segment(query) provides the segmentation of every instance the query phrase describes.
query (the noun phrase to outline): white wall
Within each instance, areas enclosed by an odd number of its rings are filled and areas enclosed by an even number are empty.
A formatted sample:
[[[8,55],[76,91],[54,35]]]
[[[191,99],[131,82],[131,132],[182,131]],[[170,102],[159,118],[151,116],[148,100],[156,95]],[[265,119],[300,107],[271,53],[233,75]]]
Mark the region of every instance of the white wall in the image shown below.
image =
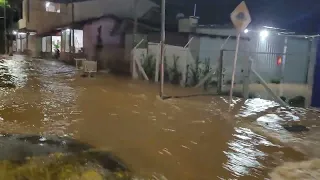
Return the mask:
[[[134,0],[94,0],[90,1],[86,1],[77,3],[76,2],[74,6],[75,14],[75,20],[77,21],[100,17],[106,15],[110,14],[115,15],[121,17],[128,17],[132,18],[133,16],[133,4]],[[139,0],[137,6],[138,11],[137,12],[137,16],[140,17],[142,16],[149,10],[153,7],[157,7],[157,5],[149,0]]]
[[[236,73],[236,83],[242,81],[242,75],[241,71],[244,67],[245,62],[250,56],[253,60],[253,67],[268,83],[273,79],[280,80],[283,75],[284,77],[284,83],[306,83],[308,74],[308,68],[309,64],[308,60],[309,44],[309,39],[301,38],[288,37],[287,50],[284,73],[281,72],[281,66],[276,65],[276,61],[279,56],[284,58],[282,54],[285,46],[284,41],[285,37],[274,34],[270,34],[265,40],[261,40],[258,33],[249,33],[245,35],[251,40],[242,39],[240,42]],[[196,38],[200,40],[199,51],[199,55],[200,61],[204,62],[206,59],[210,59],[211,65],[216,66],[220,55],[220,47],[225,41],[225,39],[206,36]],[[225,78],[229,80],[231,76],[236,45],[236,39],[234,38],[228,40],[224,47],[224,49],[233,51],[224,51],[223,56],[224,68],[226,68],[226,73]],[[200,32],[207,33],[216,33],[225,36],[232,35],[236,32],[232,29],[228,29],[224,30],[220,29],[215,29],[203,28]],[[197,50],[197,45],[196,41],[189,46],[194,57]],[[256,82],[257,78],[253,77],[251,81]]]
[[[46,2],[42,0],[24,0],[22,6],[23,4],[23,18],[19,20],[18,25],[19,25],[19,29],[27,28],[28,29],[37,31],[38,33],[42,33],[50,30],[59,26],[64,25],[71,23],[71,6],[68,6],[64,4],[60,4],[60,13],[54,12],[46,12],[45,4]],[[27,4],[29,1],[29,5]]]

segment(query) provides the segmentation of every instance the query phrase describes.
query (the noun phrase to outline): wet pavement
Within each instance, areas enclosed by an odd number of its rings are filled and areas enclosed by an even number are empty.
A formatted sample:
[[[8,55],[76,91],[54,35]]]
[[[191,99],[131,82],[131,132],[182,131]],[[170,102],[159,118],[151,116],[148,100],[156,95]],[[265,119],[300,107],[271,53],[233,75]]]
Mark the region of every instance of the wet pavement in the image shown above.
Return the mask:
[[[31,59],[21,56],[15,56],[0,61],[0,133],[11,133],[67,136],[112,152],[127,163],[138,177],[156,179],[193,179],[197,180],[228,179],[269,179],[268,174],[276,167],[287,161],[300,161],[320,156],[319,134],[320,134],[319,112],[298,108],[286,109],[273,102],[260,99],[253,99],[245,102],[236,98],[236,104],[230,111],[227,103],[228,97],[208,96],[162,100],[157,97],[159,87],[155,84],[139,81],[132,81],[131,78],[100,74],[93,78],[83,78],[75,71],[74,67],[59,62],[40,59]],[[281,126],[285,124],[302,124],[308,127],[311,131],[302,133],[289,133]],[[184,89],[166,85],[165,92],[169,95],[185,95],[197,92],[193,89]]]

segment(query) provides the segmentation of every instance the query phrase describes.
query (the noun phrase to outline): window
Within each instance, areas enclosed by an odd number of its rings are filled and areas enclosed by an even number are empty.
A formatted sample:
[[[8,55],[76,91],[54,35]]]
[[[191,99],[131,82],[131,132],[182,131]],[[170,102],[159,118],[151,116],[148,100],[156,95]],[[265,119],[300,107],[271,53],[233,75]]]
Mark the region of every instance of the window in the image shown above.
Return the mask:
[[[47,12],[53,12],[60,13],[60,4],[56,3],[54,3],[46,1],[45,4],[45,8]]]
[[[75,53],[78,53],[83,51],[83,31],[81,30],[74,30],[75,44]]]
[[[70,44],[71,42],[70,43],[71,39],[70,41],[71,36],[70,38],[71,34],[71,30],[70,29],[66,29],[68,30],[65,30],[65,52],[70,52]]]
[[[73,41],[72,30],[70,29],[66,29],[62,31],[62,36],[61,40],[62,52],[71,52],[73,47]],[[78,53],[83,51],[83,31],[81,30],[74,30],[74,34],[75,40],[74,39],[75,47],[75,53]]]
[[[46,36],[48,37],[42,37],[42,52],[51,52],[51,49],[52,45],[50,44],[52,44],[51,40],[51,36]]]
[[[46,37],[42,37],[42,52],[46,52]]]

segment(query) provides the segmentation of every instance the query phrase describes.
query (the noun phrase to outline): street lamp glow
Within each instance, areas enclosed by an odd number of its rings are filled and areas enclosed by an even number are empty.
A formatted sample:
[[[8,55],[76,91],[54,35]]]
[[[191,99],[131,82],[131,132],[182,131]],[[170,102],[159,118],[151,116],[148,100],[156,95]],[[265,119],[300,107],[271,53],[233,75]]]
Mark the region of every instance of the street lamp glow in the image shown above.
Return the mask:
[[[265,30],[262,30],[260,33],[260,37],[263,41],[264,40],[269,36],[269,32]]]
[[[50,2],[46,2],[46,7],[47,9],[50,5]]]
[[[245,29],[244,32],[245,33],[247,34],[249,31],[248,29]]]
[[[16,35],[17,35],[17,31],[13,31],[13,34]]]

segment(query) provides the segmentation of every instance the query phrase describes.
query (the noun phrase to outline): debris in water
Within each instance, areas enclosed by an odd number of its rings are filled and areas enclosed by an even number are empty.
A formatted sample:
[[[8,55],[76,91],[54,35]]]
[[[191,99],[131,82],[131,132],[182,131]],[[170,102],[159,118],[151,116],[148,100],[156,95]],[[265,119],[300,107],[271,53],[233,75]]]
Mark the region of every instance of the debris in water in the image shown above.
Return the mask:
[[[181,145],[181,147],[186,149],[191,150],[190,148],[184,145]]]
[[[197,145],[199,143],[192,141],[190,141],[191,143]]]
[[[283,128],[290,132],[305,132],[310,130],[305,126],[301,125],[283,125]]]
[[[164,131],[169,132],[175,132],[177,130],[171,129],[162,128]]]
[[[169,149],[165,148],[162,150],[169,155],[173,155],[167,150]]]
[[[271,180],[313,180],[320,179],[320,159],[313,159],[313,160],[291,163],[293,162],[285,163],[283,165],[276,168],[270,174]]]
[[[205,121],[192,121],[192,123],[203,123],[204,125]]]

